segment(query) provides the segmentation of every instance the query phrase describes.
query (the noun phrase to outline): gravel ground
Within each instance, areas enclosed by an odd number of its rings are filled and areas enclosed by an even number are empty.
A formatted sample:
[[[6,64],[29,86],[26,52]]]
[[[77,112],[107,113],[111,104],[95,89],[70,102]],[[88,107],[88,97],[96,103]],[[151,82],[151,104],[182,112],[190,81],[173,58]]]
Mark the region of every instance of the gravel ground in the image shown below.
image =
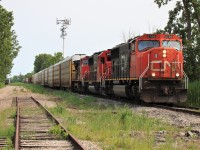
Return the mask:
[[[149,117],[156,118],[158,118],[164,121],[164,122],[168,122],[169,124],[177,126],[181,128],[186,127],[192,127],[194,129],[200,129],[200,117],[198,116],[188,114],[179,112],[172,111],[164,109],[159,108],[147,107],[141,107],[141,106],[133,110],[137,112],[137,111],[142,112],[140,111],[145,111]]]
[[[167,110],[163,108],[160,108],[148,107],[132,104],[128,104],[131,109],[132,107],[133,112],[139,113],[141,114],[145,112],[145,113],[148,117],[160,119],[165,122],[169,123],[169,124],[177,126],[181,128],[186,127],[191,127],[192,129],[196,129],[200,131],[200,116],[197,116],[184,113],[180,112],[170,111],[172,110]],[[99,105],[124,105],[128,103],[116,101],[112,100],[102,99],[104,98],[97,98]]]

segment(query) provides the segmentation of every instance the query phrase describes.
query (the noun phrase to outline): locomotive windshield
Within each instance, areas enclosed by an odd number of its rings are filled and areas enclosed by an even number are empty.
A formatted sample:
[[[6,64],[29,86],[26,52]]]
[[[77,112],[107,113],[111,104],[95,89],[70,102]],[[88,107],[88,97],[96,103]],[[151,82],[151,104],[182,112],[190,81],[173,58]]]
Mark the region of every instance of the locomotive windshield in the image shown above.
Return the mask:
[[[144,40],[146,41],[142,40],[144,41],[139,41],[138,46],[138,50],[140,51],[149,49],[155,47],[159,47],[160,45],[159,41],[154,41],[156,40],[152,41],[154,40]]]
[[[181,50],[181,45],[179,41],[174,41],[164,40],[162,43],[163,48],[164,47],[168,47],[175,48],[177,50]]]

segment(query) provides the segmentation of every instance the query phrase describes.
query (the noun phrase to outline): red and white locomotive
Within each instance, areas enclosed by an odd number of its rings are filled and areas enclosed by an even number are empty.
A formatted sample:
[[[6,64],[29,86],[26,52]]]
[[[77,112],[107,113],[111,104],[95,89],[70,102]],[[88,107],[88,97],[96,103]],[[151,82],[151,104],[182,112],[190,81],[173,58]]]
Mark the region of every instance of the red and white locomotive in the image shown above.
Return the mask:
[[[183,69],[183,59],[182,40],[174,34],[144,34],[143,36],[139,36],[129,40],[127,43],[123,43],[114,47],[114,48],[95,53],[91,56],[79,55],[79,59],[73,59],[74,56],[65,61],[70,61],[71,67],[65,67],[70,69],[68,72],[70,77],[68,83],[71,84],[67,87],[75,90],[85,92],[90,92],[107,95],[112,95],[131,98],[129,99],[141,99],[146,102],[165,103],[172,103],[183,102],[185,101],[188,87],[188,78]],[[63,79],[60,76],[60,86]],[[60,75],[63,75],[61,68]]]

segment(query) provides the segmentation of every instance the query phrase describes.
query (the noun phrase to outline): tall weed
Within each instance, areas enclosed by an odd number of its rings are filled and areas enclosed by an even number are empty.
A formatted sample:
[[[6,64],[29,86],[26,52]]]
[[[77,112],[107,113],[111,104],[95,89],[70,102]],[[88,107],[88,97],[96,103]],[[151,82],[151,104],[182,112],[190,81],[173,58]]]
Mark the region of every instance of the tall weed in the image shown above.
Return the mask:
[[[187,102],[186,102],[189,106],[193,106],[200,107],[200,79],[199,81],[195,81],[189,84],[189,87],[187,97]]]

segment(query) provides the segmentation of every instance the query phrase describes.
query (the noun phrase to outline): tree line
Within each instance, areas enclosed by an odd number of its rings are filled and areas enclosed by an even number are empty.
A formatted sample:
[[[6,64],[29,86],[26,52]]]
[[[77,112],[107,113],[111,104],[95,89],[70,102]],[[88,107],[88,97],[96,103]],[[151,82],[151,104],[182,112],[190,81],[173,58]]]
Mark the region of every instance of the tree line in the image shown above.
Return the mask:
[[[56,52],[58,53],[54,53],[54,55],[43,53],[44,54],[39,54],[35,56],[34,66],[34,70],[31,72],[24,75],[23,75],[20,73],[19,75],[15,75],[11,78],[11,82],[22,82],[27,78],[31,78],[33,74],[34,74],[46,68],[47,68],[52,65],[55,64],[60,61],[63,60],[63,57],[61,52]]]

